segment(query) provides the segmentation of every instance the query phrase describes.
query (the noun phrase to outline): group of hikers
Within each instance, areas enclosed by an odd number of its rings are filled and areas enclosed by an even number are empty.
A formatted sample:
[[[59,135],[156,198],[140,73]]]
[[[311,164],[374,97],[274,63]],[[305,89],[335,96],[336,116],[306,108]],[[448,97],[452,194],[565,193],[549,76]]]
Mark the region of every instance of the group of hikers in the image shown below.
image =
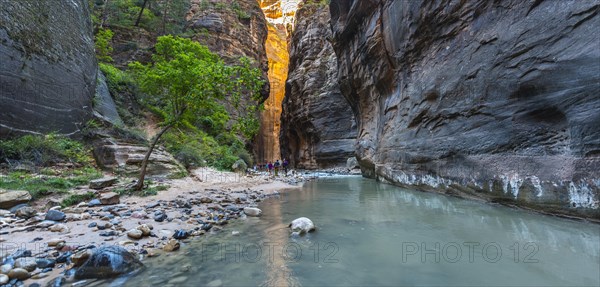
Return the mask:
[[[268,171],[270,175],[273,174],[277,177],[280,170],[281,169],[283,169],[284,173],[284,175],[287,175],[289,162],[287,159],[284,159],[282,163],[279,159],[274,162],[270,161],[264,164],[258,164],[253,167],[257,171]]]

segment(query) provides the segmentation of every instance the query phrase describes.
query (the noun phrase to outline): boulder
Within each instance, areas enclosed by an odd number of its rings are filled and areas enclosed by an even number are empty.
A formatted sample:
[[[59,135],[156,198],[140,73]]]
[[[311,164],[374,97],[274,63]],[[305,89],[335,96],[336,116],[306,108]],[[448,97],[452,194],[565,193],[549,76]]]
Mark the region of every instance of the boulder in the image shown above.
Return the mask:
[[[108,187],[114,185],[118,180],[118,179],[113,177],[109,177],[107,178],[103,178],[99,179],[91,180],[89,184],[89,187],[93,189],[100,189]]]
[[[103,193],[101,194],[99,199],[102,205],[111,205],[118,204],[120,203],[120,199],[119,194],[118,194],[114,192],[106,192],[108,193]]]
[[[305,217],[301,217],[294,220],[290,223],[288,227],[292,230],[293,234],[302,235],[306,233],[311,232],[316,230],[315,226],[311,220]]]
[[[109,277],[113,277],[128,273],[140,268],[144,266],[137,258],[122,247],[113,245],[99,247],[93,250],[91,255],[87,261],[75,271],[75,278],[79,279],[94,278],[100,279]]]
[[[32,198],[28,191],[18,190],[4,190],[0,189],[0,209],[9,209],[17,205],[29,202]]]
[[[256,217],[260,216],[262,214],[262,210],[258,209],[260,208],[250,207],[245,207],[243,211],[247,216]]]

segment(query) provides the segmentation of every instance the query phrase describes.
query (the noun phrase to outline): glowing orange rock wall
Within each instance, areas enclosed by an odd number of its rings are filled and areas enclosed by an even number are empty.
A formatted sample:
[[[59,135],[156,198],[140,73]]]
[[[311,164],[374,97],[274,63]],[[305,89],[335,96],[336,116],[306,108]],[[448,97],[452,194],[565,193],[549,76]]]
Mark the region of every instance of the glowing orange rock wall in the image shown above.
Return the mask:
[[[268,75],[270,86],[270,91],[269,98],[264,102],[265,109],[261,114],[261,126],[257,140],[257,156],[256,160],[260,163],[280,159],[280,146],[279,139],[282,104],[285,94],[285,83],[287,79],[289,59],[288,45],[287,41],[293,29],[294,17],[300,0],[259,0],[259,3],[266,17],[268,24],[268,34],[265,46],[267,54],[269,70]]]

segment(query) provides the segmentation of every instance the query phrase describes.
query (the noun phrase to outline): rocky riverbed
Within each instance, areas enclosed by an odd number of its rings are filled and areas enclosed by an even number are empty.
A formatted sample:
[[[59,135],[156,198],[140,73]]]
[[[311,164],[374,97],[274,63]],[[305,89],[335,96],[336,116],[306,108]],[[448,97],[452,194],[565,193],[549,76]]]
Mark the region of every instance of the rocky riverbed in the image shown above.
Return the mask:
[[[311,174],[290,173],[287,177],[274,177],[264,173],[245,175],[208,169],[195,170],[188,178],[167,181],[169,189],[150,197],[120,196],[113,192],[111,186],[98,186],[98,181],[90,184],[99,189],[97,198],[67,208],[42,206],[35,203],[18,205],[9,210],[0,210],[0,286],[61,286],[68,283],[74,286],[92,286],[101,282],[96,278],[120,275],[133,270],[114,270],[94,265],[93,262],[127,262],[152,260],[148,258],[175,254],[180,248],[196,238],[200,238],[205,234],[223,231],[231,219],[261,215],[254,207],[266,197],[278,195],[280,190],[298,187],[299,183],[315,177]],[[122,247],[107,251],[106,246]]]

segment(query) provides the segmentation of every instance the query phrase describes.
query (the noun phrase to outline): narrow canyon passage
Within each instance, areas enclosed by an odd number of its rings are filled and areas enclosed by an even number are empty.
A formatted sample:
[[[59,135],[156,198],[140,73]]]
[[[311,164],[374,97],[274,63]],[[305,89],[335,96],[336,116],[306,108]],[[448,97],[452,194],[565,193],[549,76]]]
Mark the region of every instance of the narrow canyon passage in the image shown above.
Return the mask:
[[[285,94],[285,86],[288,74],[289,57],[288,44],[288,38],[292,30],[295,13],[298,6],[298,0],[288,1],[277,1],[269,0],[259,2],[268,23],[268,35],[265,45],[268,61],[269,70],[268,75],[270,86],[270,92],[269,97],[264,104],[264,111],[262,111],[260,119],[261,125],[257,141],[257,162],[262,163],[269,161],[274,161],[280,158],[280,146],[279,139],[282,104]]]

